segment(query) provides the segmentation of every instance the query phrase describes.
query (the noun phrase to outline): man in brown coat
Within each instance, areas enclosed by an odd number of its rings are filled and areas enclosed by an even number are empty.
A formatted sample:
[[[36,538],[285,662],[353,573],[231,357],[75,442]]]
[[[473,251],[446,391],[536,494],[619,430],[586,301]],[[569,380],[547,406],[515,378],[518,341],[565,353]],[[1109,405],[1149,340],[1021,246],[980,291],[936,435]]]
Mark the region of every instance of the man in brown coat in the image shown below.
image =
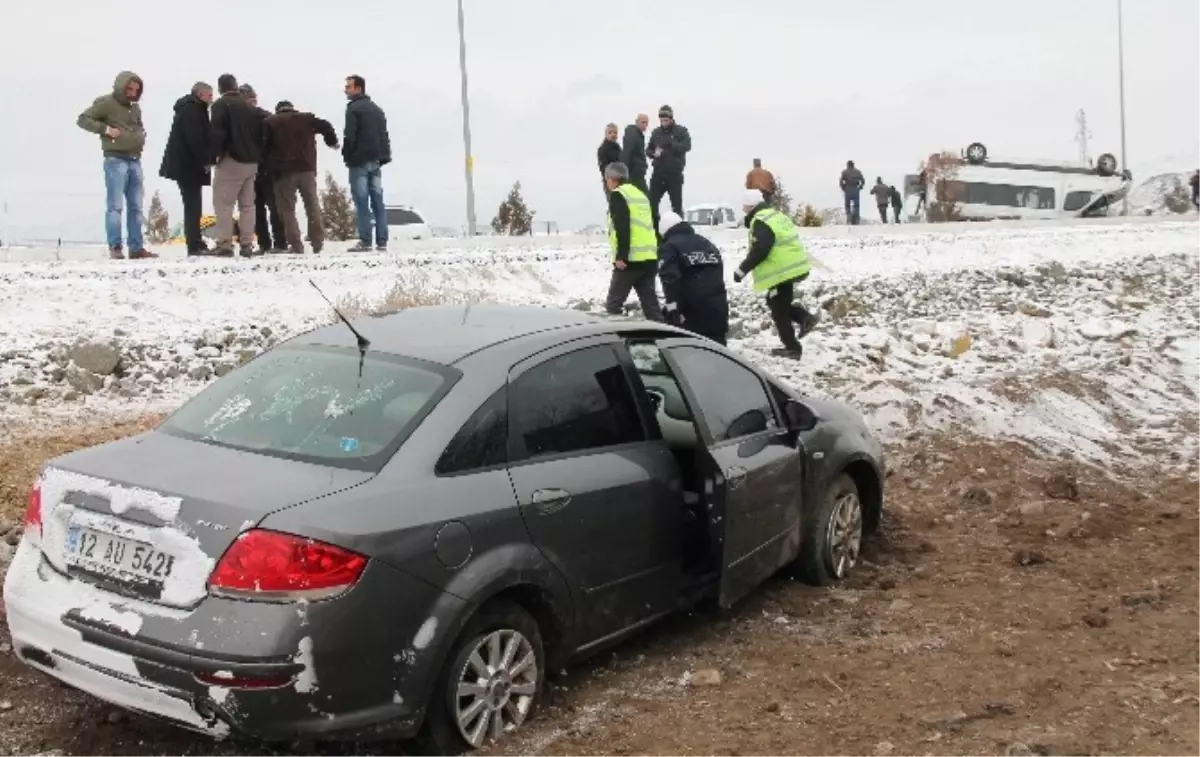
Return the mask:
[[[755,158],[753,161],[753,168],[748,172],[745,182],[745,188],[759,190],[763,195],[765,201],[769,204],[772,200],[776,188],[775,179],[772,173],[761,166],[761,159]]]
[[[323,222],[317,188],[315,135],[321,135],[328,147],[337,149],[339,144],[333,125],[311,113],[297,111],[289,101],[281,101],[276,105],[275,114],[264,120],[265,159],[273,180],[277,206],[283,221],[289,253],[304,254],[304,247],[296,215],[296,194],[299,190],[307,218],[308,234],[314,253],[322,252],[324,237]]]

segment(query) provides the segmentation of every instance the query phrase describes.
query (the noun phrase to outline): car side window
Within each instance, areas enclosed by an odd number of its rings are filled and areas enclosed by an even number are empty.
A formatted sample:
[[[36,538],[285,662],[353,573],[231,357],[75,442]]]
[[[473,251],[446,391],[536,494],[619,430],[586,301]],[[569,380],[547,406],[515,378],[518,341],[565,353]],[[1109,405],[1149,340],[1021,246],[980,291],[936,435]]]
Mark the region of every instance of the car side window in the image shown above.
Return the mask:
[[[776,424],[774,412],[761,380],[756,374],[727,357],[705,349],[681,346],[670,349],[670,353],[693,392],[700,412],[708,426],[714,441],[718,442],[764,431]]]
[[[504,464],[507,460],[507,444],[508,422],[506,387],[502,387],[481,405],[460,429],[444,450],[435,466],[435,473],[442,476],[476,470]]]
[[[521,374],[512,384],[511,428],[514,446],[513,459],[528,458],[600,448],[645,440],[646,436],[631,386],[612,346],[603,345],[583,349],[549,359]]]

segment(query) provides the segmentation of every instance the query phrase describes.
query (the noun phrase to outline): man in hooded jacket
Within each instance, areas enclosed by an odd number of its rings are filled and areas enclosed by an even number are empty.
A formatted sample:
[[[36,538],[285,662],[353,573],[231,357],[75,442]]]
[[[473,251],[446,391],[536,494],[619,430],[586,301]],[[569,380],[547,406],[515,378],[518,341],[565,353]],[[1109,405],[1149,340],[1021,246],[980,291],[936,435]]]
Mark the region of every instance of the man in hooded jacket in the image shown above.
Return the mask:
[[[144,91],[144,81],[134,72],[122,71],[115,78],[111,92],[98,97],[77,117],[77,125],[82,129],[98,135],[103,155],[106,192],[106,235],[111,258],[124,259],[121,231],[123,209],[126,220],[129,258],[153,258],[158,256],[144,249],[142,203],[143,199],[144,177],[140,160],[146,137],[139,101]]]
[[[206,254],[207,247],[203,240],[200,226],[202,214],[203,187],[211,185],[210,145],[211,137],[209,106],[213,98],[213,88],[206,83],[197,81],[188,94],[177,100],[174,106],[174,115],[159,174],[162,177],[176,182],[180,190],[183,207],[183,223],[188,256]]]
[[[658,273],[663,289],[665,302],[662,309],[666,322],[686,329],[724,345],[727,337],[729,313],[723,270],[723,260],[719,249],[707,238],[696,233],[693,227],[674,212],[668,210],[662,214],[658,227],[662,238],[658,250]]]

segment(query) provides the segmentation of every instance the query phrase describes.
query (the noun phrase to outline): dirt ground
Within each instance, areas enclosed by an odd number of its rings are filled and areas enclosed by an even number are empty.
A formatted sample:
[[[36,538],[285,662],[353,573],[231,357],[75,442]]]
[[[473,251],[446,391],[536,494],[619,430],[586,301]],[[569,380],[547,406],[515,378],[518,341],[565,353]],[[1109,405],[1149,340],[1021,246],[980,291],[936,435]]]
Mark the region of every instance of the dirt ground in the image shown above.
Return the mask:
[[[1116,483],[1095,469],[1063,468],[1014,445],[932,441],[891,451],[884,531],[868,545],[867,561],[843,588],[818,590],[778,577],[726,615],[698,614],[677,617],[599,659],[573,668],[552,681],[547,702],[519,739],[491,750],[493,754],[1200,754],[1200,703],[1198,685],[1198,491],[1196,479],[1149,475]],[[23,667],[5,643],[0,646],[0,752],[79,754],[262,754],[256,745],[211,742],[145,718],[125,714]],[[132,431],[126,427],[0,445],[0,523],[18,519],[39,456]],[[397,753],[396,745],[321,746],[322,753]]]

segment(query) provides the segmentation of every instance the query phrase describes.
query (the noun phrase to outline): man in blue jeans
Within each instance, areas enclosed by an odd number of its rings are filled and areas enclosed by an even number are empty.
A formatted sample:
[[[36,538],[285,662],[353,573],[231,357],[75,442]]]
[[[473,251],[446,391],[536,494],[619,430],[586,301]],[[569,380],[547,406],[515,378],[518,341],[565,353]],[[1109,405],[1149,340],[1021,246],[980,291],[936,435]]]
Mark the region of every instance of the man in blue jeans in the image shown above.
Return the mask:
[[[123,209],[126,217],[129,258],[133,259],[158,257],[144,248],[142,204],[143,198],[143,173],[140,158],[145,142],[145,133],[139,101],[143,92],[143,81],[137,74],[124,70],[115,77],[112,91],[97,98],[76,120],[80,128],[98,135],[104,159],[104,171],[106,190],[106,235],[111,259],[124,259],[121,224]]]
[[[348,99],[342,153],[349,172],[349,185],[356,212],[356,220],[359,242],[348,250],[358,252],[372,250],[372,227],[374,227],[374,250],[383,251],[387,250],[388,230],[382,183],[381,168],[392,160],[385,113],[365,92],[365,79],[357,75],[346,77],[344,90]]]

